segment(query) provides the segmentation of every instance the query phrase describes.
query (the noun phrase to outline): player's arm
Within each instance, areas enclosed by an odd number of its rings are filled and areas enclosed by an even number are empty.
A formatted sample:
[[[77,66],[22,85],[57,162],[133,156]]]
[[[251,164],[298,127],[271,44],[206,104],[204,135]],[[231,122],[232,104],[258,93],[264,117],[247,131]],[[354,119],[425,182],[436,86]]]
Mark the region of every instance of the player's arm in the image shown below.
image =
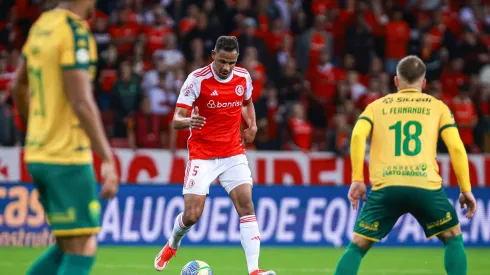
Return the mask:
[[[197,80],[190,74],[182,86],[179,96],[177,100],[176,107],[172,123],[172,127],[177,130],[191,128],[200,130],[205,125],[206,119],[199,115],[199,111],[196,106],[192,112],[192,116],[189,117],[189,113],[191,112],[193,104],[199,95],[199,84]]]
[[[441,102],[443,110],[439,127],[441,136],[449,151],[451,162],[460,186],[461,194],[459,200],[462,209],[466,204],[468,211],[465,217],[470,218],[474,216],[477,207],[475,199],[471,191],[471,186],[469,172],[468,157],[463,143],[459,135],[456,125],[448,107]]]
[[[247,124],[248,128],[244,130],[243,135],[243,139],[245,143],[252,143],[255,138],[258,129],[257,127],[255,110],[253,102],[249,100],[245,102],[242,108],[242,115]]]
[[[366,200],[366,186],[364,182],[364,162],[366,146],[366,142],[369,135],[373,128],[373,114],[371,105],[368,105],[364,112],[360,116],[353,130],[350,147],[352,171],[352,183],[348,194],[348,198],[351,203],[354,210],[358,209],[360,199]]]
[[[71,70],[63,70],[63,80],[65,84],[65,88],[66,94],[77,117],[79,118],[81,126],[90,138],[92,145],[96,153],[100,156],[103,161],[112,161],[113,159],[111,150],[107,139],[105,135],[100,117],[100,113],[95,101],[91,87],[91,82],[89,72],[81,69],[75,69]]]
[[[455,125],[454,126],[450,125],[447,129],[442,129],[441,136],[448,149],[450,156],[451,162],[460,186],[461,192],[471,192],[471,187],[469,175],[469,169],[467,153],[458,131]]]
[[[11,85],[11,89],[12,97],[16,105],[17,109],[24,121],[27,121],[28,117],[29,107],[29,99],[28,78],[27,65],[24,57],[20,57],[19,65],[17,69],[13,80]]]
[[[257,127],[255,109],[254,105],[252,101],[252,94],[253,90],[252,79],[249,73],[246,76],[247,81],[246,86],[247,84],[247,89],[245,93],[242,109],[242,118],[246,121],[248,128],[244,130],[243,135],[243,141],[246,143],[250,143],[254,141],[258,129]]]
[[[365,157],[366,143],[367,139],[371,132],[373,127],[372,117],[371,113],[370,106],[367,107],[363,114],[361,114],[353,130],[351,138],[350,148],[352,171],[353,171],[352,178],[352,182],[364,182],[364,161]]]
[[[467,153],[463,143],[460,137],[457,127],[449,109],[445,104],[441,103],[443,109],[439,127],[441,136],[448,149],[453,167],[460,186],[461,192],[471,192],[471,187],[469,175],[469,169]]]

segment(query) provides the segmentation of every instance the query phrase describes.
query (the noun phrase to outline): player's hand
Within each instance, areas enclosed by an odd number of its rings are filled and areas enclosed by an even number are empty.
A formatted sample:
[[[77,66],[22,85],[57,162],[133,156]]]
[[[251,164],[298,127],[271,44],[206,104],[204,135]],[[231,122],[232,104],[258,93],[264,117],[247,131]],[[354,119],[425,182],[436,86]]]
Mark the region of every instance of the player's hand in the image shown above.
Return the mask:
[[[115,166],[114,162],[110,161],[104,161],[102,164],[101,168],[102,184],[102,189],[100,193],[100,197],[103,199],[109,199],[113,197],[117,194],[119,186],[119,180]]]
[[[462,209],[464,209],[464,208],[466,204],[467,210],[466,217],[470,219],[474,216],[475,213],[477,208],[476,201],[472,192],[462,192],[459,198],[459,202]]]
[[[201,116],[199,116],[199,110],[197,106],[193,108],[195,109],[194,110],[192,114],[190,122],[190,126],[192,129],[196,129],[201,130],[203,126],[204,126],[206,122],[206,118]]]
[[[351,185],[348,194],[348,198],[351,203],[353,210],[357,210],[359,206],[359,202],[361,198],[365,201],[366,201],[366,186],[364,182],[353,181]]]
[[[253,142],[257,133],[258,130],[257,127],[249,127],[243,131],[242,138],[242,143],[248,144]]]

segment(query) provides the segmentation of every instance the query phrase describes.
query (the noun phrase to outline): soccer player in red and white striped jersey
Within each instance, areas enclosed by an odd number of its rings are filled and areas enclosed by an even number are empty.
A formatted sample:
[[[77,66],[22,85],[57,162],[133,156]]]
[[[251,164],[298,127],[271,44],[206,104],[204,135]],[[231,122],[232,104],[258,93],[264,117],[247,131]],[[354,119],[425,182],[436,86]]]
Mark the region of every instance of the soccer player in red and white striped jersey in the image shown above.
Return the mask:
[[[240,228],[241,242],[245,252],[249,275],[275,275],[275,271],[266,271],[259,269],[258,261],[260,250],[260,235],[252,200],[252,182],[251,173],[245,153],[245,143],[249,143],[254,140],[257,130],[254,106],[251,99],[253,89],[251,76],[246,69],[235,67],[239,52],[239,47],[236,37],[222,36],[217,39],[215,48],[212,52],[213,62],[209,65],[193,72],[189,75],[182,88],[178,99],[172,126],[176,129],[186,129],[190,128],[191,134],[188,141],[189,161],[187,165],[183,189],[185,208],[176,218],[174,225],[172,236],[155,258],[154,266],[159,271],[163,270],[179,248],[181,240],[185,235],[199,219],[203,211],[210,184],[218,178],[221,185],[228,193],[234,204],[240,219]],[[241,134],[240,129],[242,118],[248,123],[248,128]]]

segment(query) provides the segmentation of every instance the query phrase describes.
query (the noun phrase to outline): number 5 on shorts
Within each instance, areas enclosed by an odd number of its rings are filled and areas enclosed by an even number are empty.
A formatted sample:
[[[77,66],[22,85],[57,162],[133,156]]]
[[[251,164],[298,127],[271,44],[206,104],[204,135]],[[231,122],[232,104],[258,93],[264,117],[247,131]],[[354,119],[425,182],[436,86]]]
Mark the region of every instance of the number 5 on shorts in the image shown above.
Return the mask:
[[[196,176],[198,172],[199,168],[199,166],[194,166],[192,174],[192,176]]]

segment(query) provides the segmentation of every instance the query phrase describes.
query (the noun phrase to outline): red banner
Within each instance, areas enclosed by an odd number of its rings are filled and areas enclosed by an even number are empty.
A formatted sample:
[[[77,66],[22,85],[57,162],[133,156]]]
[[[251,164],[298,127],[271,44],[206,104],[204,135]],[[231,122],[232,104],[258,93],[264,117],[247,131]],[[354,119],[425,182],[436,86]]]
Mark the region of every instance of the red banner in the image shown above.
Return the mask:
[[[329,153],[315,153],[307,154],[300,152],[276,152],[248,151],[247,155],[254,180],[256,184],[307,185],[342,185],[350,183],[351,177],[351,167],[349,157],[339,158]],[[187,157],[187,151],[180,151],[174,154],[169,151],[161,150],[141,150],[135,151],[124,149],[116,149],[114,152],[119,172],[123,182],[131,184],[139,183],[164,184],[172,183],[179,184],[183,181]],[[19,148],[0,148],[0,181],[15,182],[30,182],[31,178],[23,161],[23,151]],[[490,181],[490,155],[470,155],[469,160],[471,183],[476,186],[487,186],[486,182]],[[449,155],[441,155],[437,158],[440,168],[440,172],[445,185],[457,186],[457,180],[451,166]],[[100,177],[100,160],[95,158],[94,167],[98,177]],[[365,175],[368,180],[368,171],[366,162]]]

